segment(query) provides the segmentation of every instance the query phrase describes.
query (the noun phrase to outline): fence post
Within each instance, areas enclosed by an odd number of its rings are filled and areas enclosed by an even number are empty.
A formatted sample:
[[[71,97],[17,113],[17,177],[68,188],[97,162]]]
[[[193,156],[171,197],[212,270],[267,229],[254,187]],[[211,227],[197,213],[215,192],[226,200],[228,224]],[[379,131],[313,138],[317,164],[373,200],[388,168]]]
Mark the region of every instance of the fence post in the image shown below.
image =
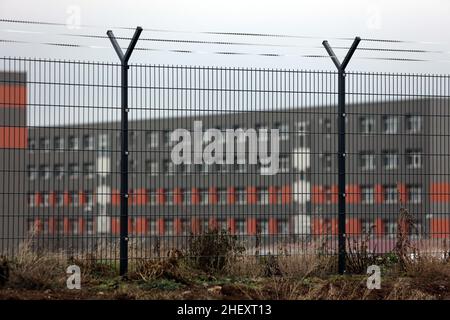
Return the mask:
[[[345,107],[345,96],[346,92],[345,87],[345,70],[361,39],[357,36],[341,64],[337,57],[326,40],[322,43],[333,62],[338,70],[338,252],[338,270],[339,274],[344,274],[346,270],[346,220],[346,205],[345,201],[346,193],[345,189],[346,185],[346,174],[345,170],[346,158],[345,133],[345,122],[346,118]]]
[[[112,31],[108,29],[107,34],[121,62],[121,140],[120,177],[120,276],[126,275],[128,271],[128,186],[128,156],[129,154],[128,147],[128,72],[129,66],[128,61],[136,45],[142,31],[142,27],[137,27],[130,43],[124,55]]]

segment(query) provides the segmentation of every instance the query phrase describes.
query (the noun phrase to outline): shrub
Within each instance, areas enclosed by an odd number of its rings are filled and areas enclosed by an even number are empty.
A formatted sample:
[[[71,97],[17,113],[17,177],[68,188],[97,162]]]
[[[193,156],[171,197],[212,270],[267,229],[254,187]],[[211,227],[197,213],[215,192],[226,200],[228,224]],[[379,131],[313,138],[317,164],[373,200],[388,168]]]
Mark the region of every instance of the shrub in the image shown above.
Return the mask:
[[[239,244],[237,237],[224,230],[213,229],[198,235],[191,235],[189,239],[188,246],[187,258],[193,267],[206,272],[222,271],[228,263],[232,263],[235,259],[237,255],[242,254],[245,250],[245,248]]]

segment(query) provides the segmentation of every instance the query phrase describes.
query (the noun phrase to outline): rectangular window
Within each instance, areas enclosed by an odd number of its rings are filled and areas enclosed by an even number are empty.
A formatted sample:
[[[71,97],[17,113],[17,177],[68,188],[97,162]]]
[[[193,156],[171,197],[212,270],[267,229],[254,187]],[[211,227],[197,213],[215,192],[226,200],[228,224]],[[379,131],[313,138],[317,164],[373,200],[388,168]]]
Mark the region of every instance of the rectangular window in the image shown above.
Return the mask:
[[[410,203],[417,204],[422,203],[422,187],[419,185],[409,185],[407,186],[408,194],[408,198]]]
[[[35,166],[31,165],[30,164],[27,168],[27,173],[29,181],[30,180],[35,180],[37,178],[38,174]]]
[[[322,123],[323,131],[323,132],[327,133],[331,133],[331,120],[329,118],[325,118],[325,120],[324,118]]]
[[[375,119],[372,117],[361,117],[360,120],[360,132],[364,134],[370,134],[375,132]]]
[[[146,160],[146,161],[145,165],[147,174],[156,175],[158,175],[159,167],[158,162],[150,160]]]
[[[283,234],[285,235],[289,234],[289,225],[287,220],[281,219],[279,220],[278,221],[278,232],[279,234]]]
[[[374,202],[374,188],[371,186],[362,186],[361,189],[361,202],[364,204],[373,204]]]
[[[244,235],[246,234],[245,229],[246,224],[244,219],[243,219],[240,218],[235,220],[235,230],[237,235]]]
[[[50,139],[44,137],[39,139],[39,148],[40,150],[44,150],[45,152],[49,152],[50,148]]]
[[[48,193],[44,193],[43,196],[43,205],[44,207],[48,207],[50,204],[50,195]]]
[[[100,134],[98,137],[98,146],[99,150],[104,151],[108,149],[108,135],[106,134]]]
[[[43,179],[49,179],[50,177],[50,167],[47,165],[41,165],[39,166],[39,170],[40,178]]]
[[[332,163],[332,155],[327,153],[326,154],[322,154],[322,166],[323,170],[327,171],[331,171]]]
[[[27,194],[27,202],[29,207],[34,207],[35,205],[35,194],[31,193]]]
[[[289,126],[286,124],[282,124],[276,124],[276,129],[280,130],[279,131],[279,134],[280,140],[288,140],[289,138]]]
[[[157,196],[155,191],[154,190],[150,190],[148,191],[149,193],[149,204],[152,205],[156,205],[157,201]]]
[[[54,177],[57,179],[62,179],[64,176],[64,166],[60,164],[55,164],[54,167]]]
[[[239,204],[245,204],[246,202],[246,194],[244,189],[242,188],[237,188],[236,191],[236,203]]]
[[[54,140],[54,149],[60,151],[64,149],[64,139],[61,137],[55,137]]]
[[[397,199],[398,197],[397,193],[397,189],[395,185],[388,185],[383,187],[384,191],[384,199],[386,203],[397,203]]]
[[[225,189],[218,189],[218,204],[222,205],[227,204],[227,190]]]
[[[94,137],[90,135],[84,135],[83,138],[83,149],[88,150],[93,150],[94,148]]]
[[[279,162],[279,172],[281,173],[285,173],[290,171],[289,155],[280,155]]]
[[[59,192],[55,193],[55,202],[56,206],[63,206],[64,203],[63,194]]]
[[[399,158],[397,152],[397,151],[383,151],[383,168],[387,170],[391,170],[399,168],[398,167]]]
[[[415,150],[406,150],[406,164],[408,169],[418,169],[422,167],[422,154],[421,150],[417,149],[413,149]]]
[[[365,152],[360,154],[360,166],[361,170],[374,170],[375,168],[375,154],[374,154],[370,152]]]
[[[172,236],[174,233],[174,226],[173,219],[165,219],[164,222],[164,231],[166,236]]]
[[[76,191],[72,191],[71,193],[70,191],[71,205],[74,206],[78,206],[79,204],[79,193]]]
[[[32,152],[36,149],[36,142],[34,138],[28,138],[28,149],[31,153]]]
[[[68,174],[69,178],[77,178],[79,173],[79,166],[76,164],[69,164],[68,169]]]
[[[265,235],[269,234],[269,226],[268,219],[262,219],[258,221],[258,231],[260,234]]]
[[[269,203],[269,193],[267,188],[261,188],[257,189],[257,199],[258,203],[264,205]]]
[[[92,163],[84,163],[83,166],[83,172],[86,178],[90,179],[94,177],[94,164]]]
[[[170,160],[164,160],[163,163],[163,170],[165,174],[167,174],[171,175],[175,173],[176,173],[176,169],[174,163]]]
[[[398,130],[398,118],[395,116],[387,116],[383,117],[383,133],[388,134],[396,134]]]
[[[155,148],[158,147],[159,143],[159,135],[157,131],[147,131],[146,134],[146,146],[151,148]]]
[[[296,125],[297,132],[298,134],[303,136],[307,131],[308,133],[308,122],[306,121],[298,121]]]
[[[78,137],[74,136],[69,136],[68,141],[68,148],[71,150],[78,150],[79,148],[79,142]]]
[[[409,133],[414,133],[412,134],[419,133],[420,133],[422,129],[422,117],[417,115],[408,115],[410,116],[406,116],[406,131]]]
[[[200,204],[205,205],[209,204],[209,193],[207,189],[201,189],[199,190],[200,198]]]

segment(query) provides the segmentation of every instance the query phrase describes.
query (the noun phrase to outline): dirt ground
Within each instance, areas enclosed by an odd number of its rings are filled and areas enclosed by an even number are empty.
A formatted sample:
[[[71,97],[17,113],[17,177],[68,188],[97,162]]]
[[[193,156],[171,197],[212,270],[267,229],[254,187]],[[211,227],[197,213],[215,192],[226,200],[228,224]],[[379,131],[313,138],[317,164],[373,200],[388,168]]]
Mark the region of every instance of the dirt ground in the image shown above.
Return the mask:
[[[81,290],[72,290],[61,288],[43,289],[7,288],[0,289],[0,300],[75,300],[92,299],[96,300],[111,299],[173,299],[182,300],[187,299],[244,300],[248,299],[257,300],[261,299],[304,300],[328,299],[335,300],[347,299],[358,300],[400,299],[404,300],[427,299],[450,300],[450,279],[443,277],[438,277],[429,281],[420,281],[414,278],[408,277],[389,278],[382,281],[381,289],[367,290],[365,276],[335,276],[324,279],[320,278],[289,279],[280,277],[245,279],[201,279],[193,283],[183,284],[173,280],[161,279],[149,281],[137,281],[113,279],[103,282],[82,285]]]

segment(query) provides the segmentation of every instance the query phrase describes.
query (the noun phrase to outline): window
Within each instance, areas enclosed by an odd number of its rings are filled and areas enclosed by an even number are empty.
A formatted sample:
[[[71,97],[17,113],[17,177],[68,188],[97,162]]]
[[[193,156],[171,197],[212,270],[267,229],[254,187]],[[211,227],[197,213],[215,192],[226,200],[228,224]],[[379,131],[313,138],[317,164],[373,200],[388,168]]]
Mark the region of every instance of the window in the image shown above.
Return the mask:
[[[332,158],[331,154],[329,154],[325,153],[327,154],[322,154],[322,164],[323,170],[327,171],[331,171],[332,163]]]
[[[246,202],[246,197],[245,190],[242,188],[237,188],[236,191],[236,203],[239,204],[245,204]]]
[[[218,204],[220,204],[222,205],[227,203],[227,193],[226,189],[218,189]]]
[[[298,121],[296,125],[297,133],[300,135],[304,135],[308,130],[308,122],[306,121]]]
[[[33,152],[36,148],[36,144],[35,139],[31,138],[28,138],[28,148],[30,152]]]
[[[375,119],[372,117],[363,117],[361,118],[360,119],[360,129],[361,133],[368,134],[374,133],[375,131]]]
[[[173,219],[165,219],[164,222],[164,231],[165,235],[170,236],[172,236],[174,232],[174,226]]]
[[[48,207],[50,204],[50,195],[48,193],[44,193],[43,196],[43,205],[44,207]]]
[[[129,146],[134,146],[136,141],[136,135],[135,131],[129,131],[128,138]]]
[[[417,133],[421,132],[422,128],[422,117],[417,115],[410,115],[406,117],[406,131],[409,133]]]
[[[68,148],[71,150],[75,150],[79,149],[79,142],[78,137],[73,136],[69,136],[68,141]]]
[[[40,178],[43,179],[49,179],[50,177],[50,167],[47,165],[40,165],[39,170]]]
[[[64,176],[64,166],[60,164],[55,164],[54,167],[54,175],[56,179],[62,179]]]
[[[407,186],[408,194],[408,198],[410,203],[412,203],[417,204],[422,202],[422,187],[419,185],[409,185]]]
[[[169,205],[173,205],[174,203],[174,195],[173,191],[170,190],[166,192],[166,204]]]
[[[62,193],[55,193],[55,202],[56,206],[63,206],[64,202],[63,195]]]
[[[186,190],[182,191],[183,193],[182,199],[183,203],[183,204],[188,205],[192,204],[191,203],[192,197],[190,190]]]
[[[165,174],[172,174],[176,173],[176,169],[174,163],[170,160],[164,160],[163,163],[163,170]]]
[[[137,164],[136,160],[132,159],[129,159],[128,164],[129,173],[130,172],[136,172]]]
[[[407,150],[406,153],[406,162],[407,168],[412,169],[418,169],[422,167],[422,159],[421,150],[416,149],[414,150]]]
[[[322,122],[323,130],[326,133],[331,133],[331,120],[329,118],[325,118],[324,120],[323,118],[323,124]]]
[[[64,139],[60,137],[55,137],[54,140],[54,148],[55,150],[59,150],[60,151],[64,149]]]
[[[71,204],[73,206],[78,206],[79,204],[79,193],[75,191],[71,191],[73,192],[70,192]]]
[[[31,193],[27,194],[27,203],[29,207],[34,207],[35,205],[35,194]]]
[[[95,230],[94,229],[94,222],[93,218],[88,218],[86,222],[86,227],[88,236],[89,235],[93,235]]]
[[[207,189],[201,189],[199,190],[200,198],[200,204],[205,205],[207,205],[209,202],[209,194]]]
[[[283,235],[289,234],[289,225],[287,220],[281,219],[279,220],[278,221],[278,233],[281,234],[285,234]]]
[[[74,178],[78,177],[79,170],[79,166],[76,164],[69,164],[68,169],[68,174],[69,178]]]
[[[374,203],[374,188],[371,186],[362,186],[361,189],[361,202],[364,204],[370,204]]]
[[[257,190],[257,202],[260,204],[268,204],[269,202],[269,193],[267,188],[261,188]]]
[[[150,160],[146,160],[145,167],[147,168],[145,169],[147,173],[153,175],[157,175],[159,170],[158,162]]]
[[[279,131],[279,134],[280,140],[288,140],[289,138],[289,126],[286,124],[277,124],[276,127]]]
[[[289,156],[287,155],[280,155],[279,162],[280,172],[289,172],[290,167],[289,166]]]
[[[50,140],[51,139],[47,138],[44,137],[39,139],[39,149],[44,150],[46,152],[48,152],[50,148]]]
[[[374,170],[375,168],[375,155],[372,153],[366,152],[368,153],[361,153],[360,158],[360,166],[361,170]]]
[[[83,171],[85,175],[86,178],[93,178],[94,174],[94,164],[92,163],[84,163],[83,166]]]
[[[386,203],[396,203],[397,201],[397,190],[396,186],[392,185],[386,185],[388,186],[384,186],[384,199]]]
[[[389,170],[397,169],[398,165],[398,155],[396,151],[384,151],[383,154],[382,158],[383,166],[384,169]]]
[[[397,133],[398,129],[398,118],[395,116],[386,116],[384,117],[383,118],[383,133],[388,134],[393,134]]]
[[[170,146],[175,142],[171,142],[170,139],[171,131],[164,131],[163,134],[163,142],[165,146]]]
[[[108,149],[108,135],[106,134],[100,134],[98,137],[98,146],[99,150],[100,150],[104,151]]]
[[[269,137],[270,133],[267,126],[263,125],[258,125],[256,126],[257,128],[258,138],[260,142],[267,141]],[[265,131],[265,134],[262,134],[262,131]]]
[[[269,226],[268,219],[260,219],[262,220],[258,221],[258,232],[263,235],[265,235],[269,234]]]
[[[156,205],[157,200],[157,196],[155,191],[153,190],[149,190],[149,204],[152,205]]]
[[[94,140],[93,136],[89,135],[84,135],[83,138],[83,149],[88,150],[93,150],[94,148]]]
[[[245,220],[243,219],[236,219],[235,222],[236,234],[238,235],[242,235],[246,234],[245,229]]]
[[[159,135],[157,131],[147,131],[146,134],[146,143],[147,147],[153,148],[158,147],[159,141]]]
[[[37,178],[37,174],[36,167],[32,165],[30,165],[27,167],[27,171],[28,179],[31,180],[35,180]]]

